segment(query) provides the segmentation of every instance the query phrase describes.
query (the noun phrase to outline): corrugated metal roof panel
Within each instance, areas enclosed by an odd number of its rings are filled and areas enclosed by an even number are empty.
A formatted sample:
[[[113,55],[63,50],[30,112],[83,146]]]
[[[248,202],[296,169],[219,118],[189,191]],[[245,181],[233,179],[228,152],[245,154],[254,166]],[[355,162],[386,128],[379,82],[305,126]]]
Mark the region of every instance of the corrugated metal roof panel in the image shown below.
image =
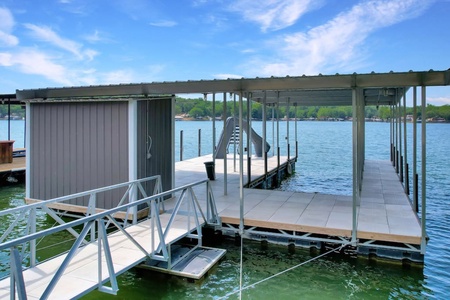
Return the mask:
[[[47,100],[54,98],[69,98],[76,102],[76,97],[83,97],[120,96],[188,94],[196,94],[230,92],[244,92],[247,98],[251,94],[254,100],[262,99],[265,90],[268,102],[286,102],[289,97],[290,102],[302,105],[351,105],[351,92],[353,88],[364,88],[366,96],[366,104],[391,104],[400,99],[404,89],[413,86],[444,86],[450,84],[450,70],[442,71],[430,71],[425,72],[379,73],[361,74],[327,75],[284,77],[227,79],[223,80],[198,80],[107,85],[21,90],[17,90],[17,99],[22,100],[42,99]],[[394,92],[386,94],[386,89]],[[280,97],[275,96],[280,91]]]

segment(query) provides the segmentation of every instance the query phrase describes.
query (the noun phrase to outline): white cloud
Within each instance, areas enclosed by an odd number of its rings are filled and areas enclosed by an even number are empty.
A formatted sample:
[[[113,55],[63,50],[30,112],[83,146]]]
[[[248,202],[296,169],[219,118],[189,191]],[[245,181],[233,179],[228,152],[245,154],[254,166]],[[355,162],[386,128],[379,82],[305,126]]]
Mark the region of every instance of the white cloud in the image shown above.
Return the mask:
[[[65,67],[52,61],[52,58],[43,53],[33,49],[22,49],[14,51],[14,53],[0,53],[0,66],[16,68],[21,72],[27,74],[40,75],[52,81],[66,85],[72,85],[72,81],[67,76],[68,72]]]
[[[258,24],[263,32],[279,30],[291,26],[303,15],[308,11],[318,6],[323,1],[317,0],[316,1],[310,0],[268,0],[264,1],[244,0],[239,0],[230,5],[231,10],[242,14],[247,21],[253,22]]]
[[[83,51],[83,45],[79,43],[72,40],[61,37],[50,28],[46,26],[40,26],[28,23],[23,25],[31,31],[34,37],[45,42],[47,42],[57,47],[67,51],[75,55],[78,59],[82,59],[86,58],[91,61],[97,53],[96,51],[88,49]]]
[[[164,20],[164,21],[155,22],[151,22],[150,24],[151,26],[160,27],[173,27],[177,25],[177,22],[168,20]]]
[[[84,56],[86,57],[88,61],[92,61],[96,55],[97,56],[99,53],[97,51],[90,49],[88,49],[83,51]]]
[[[104,84],[115,84],[126,83],[130,83],[134,81],[134,76],[133,71],[129,70],[114,70],[116,71],[107,72],[102,74],[101,77],[101,83]]]
[[[256,51],[257,50],[253,49],[248,48],[246,49],[241,50],[241,53],[245,53],[243,54],[250,53],[255,53]]]
[[[213,75],[214,78],[219,79],[240,79],[244,77],[245,76],[234,74],[217,74]]]
[[[363,43],[371,33],[377,30],[416,16],[425,10],[429,5],[430,1],[414,0],[373,0],[363,2],[352,7],[349,11],[343,12],[323,25],[313,28],[306,32],[299,32],[294,34],[286,35],[271,42],[270,47],[277,46],[276,60],[271,63],[266,63],[267,59],[255,59],[253,63],[259,74],[280,76],[306,74],[316,74],[320,72],[328,72],[336,70],[343,71],[355,69],[364,61]]]
[[[439,106],[444,105],[450,105],[450,97],[427,97],[427,101],[426,102],[431,104]]]
[[[15,36],[11,34],[11,32],[15,24],[13,15],[11,13],[9,9],[3,8],[0,7],[0,47],[1,45],[8,46],[16,46],[19,42],[18,38]]]
[[[88,34],[83,36],[84,39],[89,42],[94,44],[95,43],[109,43],[113,41],[104,33],[98,30],[95,30],[92,34]]]

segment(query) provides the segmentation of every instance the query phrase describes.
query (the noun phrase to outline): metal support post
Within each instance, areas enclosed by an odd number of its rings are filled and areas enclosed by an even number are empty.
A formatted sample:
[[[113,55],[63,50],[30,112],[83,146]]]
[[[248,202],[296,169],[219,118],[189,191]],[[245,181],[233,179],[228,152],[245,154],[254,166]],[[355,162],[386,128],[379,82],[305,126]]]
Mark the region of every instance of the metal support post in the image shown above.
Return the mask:
[[[212,96],[212,153],[213,163],[215,163],[216,145],[216,109],[215,93],[213,93]]]
[[[227,109],[226,92],[224,92],[223,95],[223,127],[224,137],[224,141],[228,141],[229,139],[229,137],[227,135],[226,127],[227,115]],[[227,195],[227,151],[225,151],[224,158],[223,163],[224,161],[224,195]]]
[[[180,161],[183,161],[183,149],[184,151],[183,144],[183,130],[180,130]]]
[[[290,157],[290,140],[289,130],[290,116],[289,111],[290,113],[290,99],[288,96],[287,100],[286,109],[287,113],[286,120],[287,124],[286,122],[287,137],[286,135],[287,147],[287,160],[289,163]]]
[[[239,173],[240,183],[239,187],[240,203],[240,213],[239,234],[242,236],[244,233],[244,192],[243,187],[244,183],[243,172],[243,153],[244,149],[243,144],[243,130],[240,130],[239,135]],[[240,92],[239,95],[239,128],[242,128],[243,124],[243,107],[242,92]]]
[[[407,137],[406,110],[406,88],[404,88],[403,91],[403,121],[404,131],[403,129],[404,135],[404,168],[404,182],[405,191],[409,196],[409,176],[408,157],[407,152],[408,154],[407,147]]]
[[[403,182],[403,147],[402,142],[403,144],[402,137],[403,135],[402,130],[402,105],[400,96],[398,91],[396,88],[396,98],[398,98],[398,120],[399,144],[399,169],[398,173],[399,173],[400,182]]]
[[[133,181],[137,179],[138,170],[137,161],[137,142],[138,144],[137,131],[138,129],[137,124],[138,120],[137,115],[138,107],[137,100],[129,100],[128,105],[128,166],[128,180]],[[134,202],[137,198],[137,189],[131,189],[129,195],[129,202]],[[133,219],[133,224],[137,224],[137,207],[135,206],[131,208]]]
[[[353,200],[352,201],[352,242],[354,246],[356,246],[357,238],[357,217],[356,210],[357,212],[358,193],[358,189],[357,172],[358,174],[357,165],[357,128],[358,124],[357,122],[358,118],[357,95],[357,90],[353,87],[352,94],[352,111],[353,115],[352,126],[352,154],[353,159],[352,164],[352,184],[353,188],[352,193]]]
[[[266,95],[266,91],[264,91],[263,101],[262,116],[262,147],[263,151],[264,167],[264,176],[266,181],[267,179],[268,166],[267,161],[266,140],[267,130],[266,126],[267,112],[266,99],[267,101]]]
[[[277,92],[277,96],[276,111],[277,130],[277,172],[279,171],[280,165],[280,142],[279,138],[280,134],[279,123],[279,113],[280,115],[279,106],[279,98],[280,92]],[[278,173],[277,176],[278,178]]]
[[[413,207],[415,210],[417,214],[418,211],[418,197],[417,164],[417,87],[414,86],[413,89]]]
[[[295,142],[295,152],[296,162],[298,158],[298,130],[297,113],[297,103],[294,104],[295,110]]]
[[[422,158],[422,176],[421,197],[421,225],[422,229],[421,240],[421,253],[425,255],[426,247],[426,86],[422,86],[422,101],[421,108],[422,112],[421,114],[422,124],[421,128]]]
[[[236,140],[236,102],[236,93],[234,93],[233,96],[233,136],[234,134],[233,143],[233,159],[234,167],[233,171],[237,173],[236,162],[237,147]]]
[[[201,129],[198,129],[198,157],[202,156],[201,155]]]
[[[248,126],[247,139],[247,184],[250,184],[251,180],[251,159],[252,151],[251,130],[251,93],[247,93],[247,122]]]

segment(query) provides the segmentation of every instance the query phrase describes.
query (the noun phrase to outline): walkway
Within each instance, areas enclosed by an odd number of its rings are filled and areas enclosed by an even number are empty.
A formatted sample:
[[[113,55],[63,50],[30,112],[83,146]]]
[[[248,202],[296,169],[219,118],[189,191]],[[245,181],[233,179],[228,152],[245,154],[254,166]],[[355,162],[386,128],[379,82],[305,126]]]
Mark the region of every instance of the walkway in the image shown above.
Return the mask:
[[[346,196],[325,194],[253,189],[244,189],[244,224],[271,229],[288,230],[305,233],[350,237],[352,228],[352,196]],[[361,204],[357,216],[358,220],[357,237],[361,239],[372,239],[400,243],[408,243],[419,245],[421,241],[421,229],[419,221],[414,212],[391,163],[387,161],[366,161],[362,190]],[[217,180],[212,182],[212,187],[218,212],[223,223],[238,225],[240,212],[239,193],[239,174],[233,170],[233,158],[229,154],[227,162],[228,173],[227,178],[227,195],[224,195],[223,160],[216,160],[216,174]],[[206,176],[203,162],[211,160],[209,155],[181,162],[176,163],[176,185],[184,184],[195,178],[202,178]],[[258,158],[252,158],[252,178],[263,175],[263,160]],[[269,157],[269,166],[276,167],[276,157]]]
[[[202,245],[202,226],[206,224],[216,226],[220,224],[208,180],[201,180],[164,192],[159,192],[161,187],[160,175],[102,188],[48,200],[10,209],[0,212],[3,217],[8,216],[12,222],[0,239],[0,250],[18,254],[11,255],[10,268],[11,276],[0,281],[0,299],[10,298],[12,277],[15,281],[16,294],[32,299],[70,299],[79,297],[96,288],[109,293],[116,293],[118,289],[116,275],[120,274],[148,259],[166,262],[169,269],[184,257],[174,257],[171,252],[171,245],[181,239],[187,237],[198,242],[193,246],[193,250]],[[26,226],[33,227],[34,222],[31,216],[35,214],[37,209],[41,209],[55,217],[48,207],[82,196],[89,195],[95,212],[97,194],[128,186],[122,199],[134,190],[140,190],[142,197],[133,202],[121,205],[121,202],[114,208],[91,214],[66,222],[56,216],[56,220],[62,225],[5,239],[9,233],[14,231],[17,225],[22,226],[22,218],[29,222]],[[69,251],[63,255],[51,258],[22,271],[22,259],[16,249],[21,244],[35,241],[41,237],[58,233],[63,230],[70,230],[77,238]],[[143,205],[150,207],[150,215],[138,223],[122,224],[114,218],[118,213],[132,210]],[[148,196],[141,184],[152,180],[155,184],[154,194]],[[171,196],[175,199],[175,206],[171,208],[164,207],[160,200]],[[201,186],[207,193],[203,193],[207,199],[196,196],[192,188]],[[35,247],[30,244],[24,257],[36,257]],[[106,228],[111,221],[115,227],[110,228],[118,231],[108,234]],[[202,210],[196,199],[208,204],[207,210]],[[78,226],[82,226],[81,232],[72,231]],[[86,236],[91,231],[91,243]],[[9,262],[2,262],[7,266]]]
[[[93,242],[86,246],[81,248],[72,260],[58,283],[48,299],[71,299],[79,297],[98,287],[98,242]],[[120,274],[128,270],[147,259],[147,256],[134,245],[123,233],[119,231],[108,236],[108,238],[114,269],[116,275]],[[68,254],[65,254],[45,262],[23,272],[27,295],[28,299],[41,299],[41,296],[47,287],[53,276]],[[138,224],[130,226],[125,230],[149,253],[154,253],[151,243],[151,236],[153,233],[155,240],[155,245],[159,245],[159,239],[155,228],[152,234],[150,219]],[[187,216],[178,216],[176,220],[168,232],[168,236],[165,240],[166,244],[173,243],[196,229],[193,217],[190,222],[190,231],[187,227]],[[7,299],[10,295],[10,277],[0,281],[0,299]],[[102,265],[103,273],[102,280],[107,281],[109,277],[108,270],[105,260],[103,256]],[[160,214],[161,221],[164,230],[170,218],[170,214]]]

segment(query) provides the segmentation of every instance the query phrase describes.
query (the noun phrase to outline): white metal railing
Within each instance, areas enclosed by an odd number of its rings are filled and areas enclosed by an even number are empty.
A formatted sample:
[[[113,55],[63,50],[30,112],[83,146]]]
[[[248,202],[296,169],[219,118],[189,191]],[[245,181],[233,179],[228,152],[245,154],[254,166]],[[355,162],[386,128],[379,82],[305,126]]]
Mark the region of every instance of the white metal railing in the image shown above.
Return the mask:
[[[55,227],[33,232],[21,237],[0,243],[0,251],[10,249],[10,289],[11,297],[15,297],[16,292],[21,297],[26,298],[26,287],[23,277],[22,262],[24,255],[18,251],[18,247],[37,240],[43,237],[65,230],[72,229],[76,226],[84,225],[61,265],[55,273],[40,299],[47,299],[69,264],[77,252],[86,242],[85,237],[97,222],[98,226],[97,244],[98,248],[98,286],[100,291],[116,294],[118,290],[116,276],[109,247],[106,229],[108,224],[114,225],[148,258],[166,261],[171,265],[170,243],[166,243],[166,239],[177,215],[182,214],[186,216],[188,230],[184,236],[198,239],[198,245],[201,245],[201,225],[198,219],[203,219],[204,223],[212,225],[220,225],[220,219],[217,212],[209,180],[203,180],[164,192],[154,194],[126,204],[122,204],[114,208],[89,214],[84,217],[61,224]],[[131,210],[145,204],[151,209],[147,218],[151,218],[151,225],[149,229],[149,233],[152,244],[152,251],[148,252],[124,228],[134,225],[127,222],[120,224],[114,216],[119,212]],[[137,186],[142,193],[146,193],[141,184],[145,179],[109,187],[44,201],[48,203],[54,203],[66,197],[71,198],[107,190],[119,186]],[[163,228],[160,217],[160,213],[164,208],[164,203],[160,200],[180,194],[177,198],[168,222]],[[194,187],[206,184],[206,217],[194,191]],[[104,286],[105,280],[102,281],[102,275],[101,263],[103,254],[105,255],[111,287]],[[3,216],[7,211],[22,214],[22,210],[18,208],[2,211]],[[30,210],[36,210],[43,202],[30,205]],[[194,218],[195,226],[191,228],[191,217]],[[157,235],[159,244],[155,243]],[[35,250],[30,246],[30,251]],[[133,191],[129,187],[128,192]]]
[[[161,176],[157,175],[137,180],[113,185],[73,194],[42,201],[38,200],[34,203],[0,211],[0,218],[8,218],[10,224],[6,230],[0,235],[0,244],[9,240],[35,233],[37,229],[36,224],[37,211],[41,210],[53,218],[57,223],[62,224],[67,223],[59,216],[65,212],[58,213],[54,210],[64,210],[67,206],[67,202],[74,199],[82,197],[89,197],[88,206],[84,208],[85,212],[84,216],[89,216],[104,209],[97,208],[97,198],[102,193],[108,192],[122,188],[127,188],[116,207],[123,205],[126,200],[133,201],[149,197],[142,184],[145,183],[154,183],[154,186],[152,195],[162,192]],[[36,239],[29,242],[29,265],[32,267],[36,265]],[[131,217],[134,223],[138,220],[136,216],[137,210],[133,211],[128,210],[122,211],[124,223]],[[92,225],[90,232],[90,241],[95,240],[95,225]],[[80,235],[71,227],[65,229],[72,234],[76,239]],[[21,248],[21,257],[26,258],[25,252],[28,248],[24,243]],[[82,240],[83,244],[87,244],[88,240]],[[82,206],[72,206],[71,207],[83,208]],[[114,216],[121,212],[119,210]],[[25,226],[24,230],[20,229]],[[84,215],[80,214],[79,217]]]

